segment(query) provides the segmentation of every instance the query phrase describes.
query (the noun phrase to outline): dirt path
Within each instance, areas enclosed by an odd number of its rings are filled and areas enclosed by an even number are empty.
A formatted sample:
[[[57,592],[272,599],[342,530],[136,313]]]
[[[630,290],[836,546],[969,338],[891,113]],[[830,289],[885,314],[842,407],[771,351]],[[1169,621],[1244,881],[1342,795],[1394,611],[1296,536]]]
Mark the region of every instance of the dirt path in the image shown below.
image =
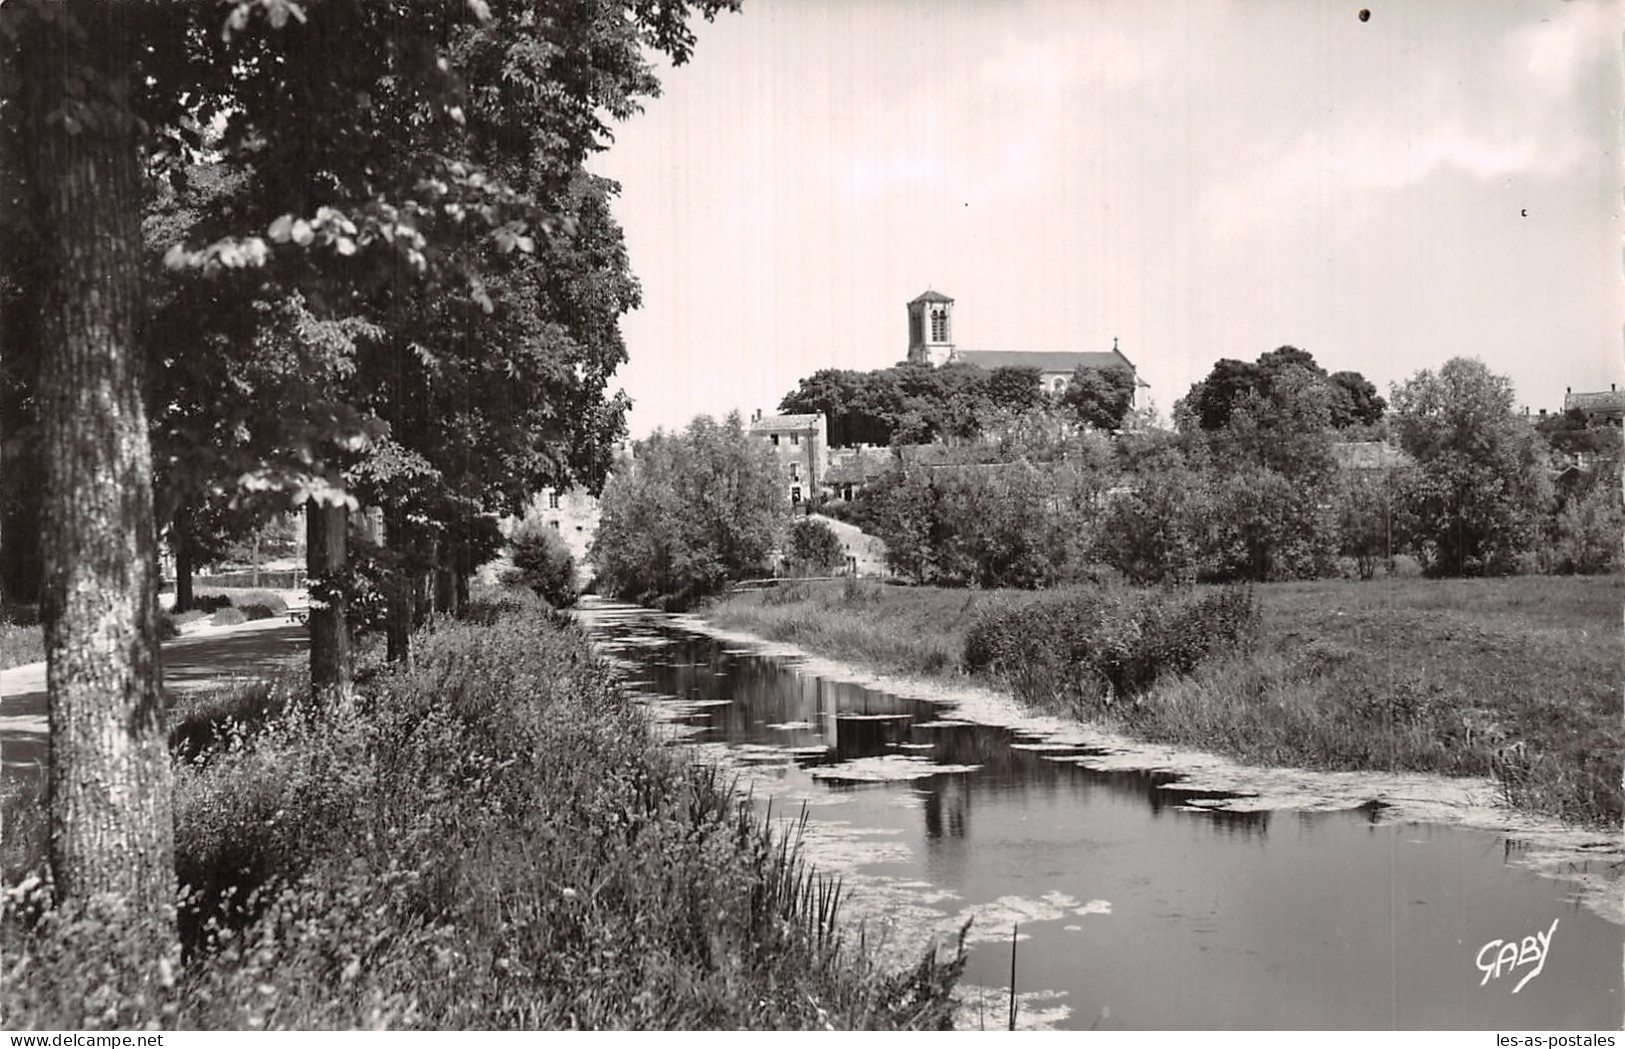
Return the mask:
[[[308,646],[307,627],[278,618],[251,622],[229,627],[205,627],[162,644],[164,687],[171,695],[226,686],[244,681],[274,677],[303,659]],[[47,714],[45,663],[39,662],[0,671],[0,757],[5,777],[32,777],[42,775],[47,755]]]

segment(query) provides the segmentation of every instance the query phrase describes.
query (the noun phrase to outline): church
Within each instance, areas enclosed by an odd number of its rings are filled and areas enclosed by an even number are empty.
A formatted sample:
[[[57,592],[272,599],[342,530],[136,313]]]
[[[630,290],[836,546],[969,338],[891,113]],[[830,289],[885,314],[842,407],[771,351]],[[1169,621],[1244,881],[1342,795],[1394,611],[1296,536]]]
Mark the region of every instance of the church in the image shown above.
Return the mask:
[[[1125,369],[1134,379],[1135,390],[1130,409],[1142,408],[1147,398],[1140,392],[1149,388],[1139,377],[1134,365],[1118,348],[1114,338],[1112,350],[1106,352],[1062,351],[963,350],[954,345],[952,328],[954,299],[937,291],[928,290],[907,304],[909,339],[907,360],[912,363],[926,363],[937,366],[949,363],[972,364],[989,371],[1003,367],[1037,368],[1044,391],[1058,395],[1064,391],[1076,368],[1081,365],[1102,369]]]

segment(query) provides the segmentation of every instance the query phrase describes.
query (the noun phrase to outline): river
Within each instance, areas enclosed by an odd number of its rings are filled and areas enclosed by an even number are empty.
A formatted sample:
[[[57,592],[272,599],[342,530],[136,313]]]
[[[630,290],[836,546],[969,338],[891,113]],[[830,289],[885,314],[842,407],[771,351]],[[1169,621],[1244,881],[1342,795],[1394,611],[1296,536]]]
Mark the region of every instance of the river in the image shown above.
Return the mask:
[[[806,814],[805,847],[815,865],[844,879],[846,919],[899,965],[920,955],[935,934],[971,921],[961,1026],[1006,1026],[1013,945],[1019,1026],[1076,1029],[1619,1029],[1622,1021],[1622,929],[1582,904],[1571,881],[1538,875],[1515,861],[1521,845],[1503,834],[1436,824],[1391,821],[1376,807],[1344,811],[1225,811],[1213,791],[1183,790],[1172,773],[1091,768],[1092,751],[956,718],[951,707],[818,677],[786,660],[694,631],[674,617],[589,598],[578,616],[604,654],[620,666],[633,693],[678,744],[736,770],[758,804],[780,816]]]

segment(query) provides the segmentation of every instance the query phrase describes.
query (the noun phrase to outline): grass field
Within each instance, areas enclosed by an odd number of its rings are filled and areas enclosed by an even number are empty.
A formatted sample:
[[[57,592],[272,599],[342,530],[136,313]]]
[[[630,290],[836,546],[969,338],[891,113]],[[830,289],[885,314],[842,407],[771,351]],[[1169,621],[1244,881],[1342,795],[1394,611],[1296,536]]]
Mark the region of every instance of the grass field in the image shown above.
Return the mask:
[[[8,621],[0,621],[0,670],[44,660],[43,629],[36,623],[16,623]]]
[[[1272,584],[1255,589],[1263,617],[1255,637],[1238,652],[1220,655],[1191,676],[1162,678],[1139,700],[1101,711],[1059,710],[1042,696],[1019,697],[1036,707],[1097,720],[1136,737],[1210,749],[1253,763],[1327,769],[1405,770],[1496,777],[1511,805],[1578,823],[1617,827],[1622,817],[1621,760],[1625,745],[1620,706],[1621,618],[1625,578],[1617,576],[1456,580],[1403,579]],[[720,626],[747,631],[881,671],[950,679],[962,676],[966,633],[986,609],[1038,600],[1033,592],[890,587],[866,583],[806,585],[721,598],[701,613]]]

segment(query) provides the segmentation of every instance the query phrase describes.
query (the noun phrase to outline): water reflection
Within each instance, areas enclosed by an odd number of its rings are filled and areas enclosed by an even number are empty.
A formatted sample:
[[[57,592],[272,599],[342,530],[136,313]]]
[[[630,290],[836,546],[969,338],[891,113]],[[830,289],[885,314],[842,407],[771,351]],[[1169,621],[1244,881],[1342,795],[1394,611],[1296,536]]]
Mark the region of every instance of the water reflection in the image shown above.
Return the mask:
[[[1183,787],[1167,772],[1091,769],[1089,752],[955,719],[945,708],[794,672],[793,666],[682,631],[645,612],[615,612],[590,623],[596,638],[623,667],[656,716],[682,721],[691,739],[771,777],[778,796],[814,800],[822,863],[846,874],[865,921],[887,916],[922,939],[930,927],[975,919],[967,982],[996,989],[1008,979],[1010,928],[1019,921],[1025,990],[1053,992],[1055,1006],[1042,1013],[1059,1026],[1102,1027],[1613,1027],[1621,1021],[1620,931],[1569,900],[1564,885],[1507,865],[1519,846],[1500,837],[1443,826],[1383,824],[1380,805],[1333,813],[1234,811],[1214,807],[1230,795]],[[1561,915],[1548,969],[1515,998],[1481,986],[1472,958],[1482,944],[1547,928]]]

